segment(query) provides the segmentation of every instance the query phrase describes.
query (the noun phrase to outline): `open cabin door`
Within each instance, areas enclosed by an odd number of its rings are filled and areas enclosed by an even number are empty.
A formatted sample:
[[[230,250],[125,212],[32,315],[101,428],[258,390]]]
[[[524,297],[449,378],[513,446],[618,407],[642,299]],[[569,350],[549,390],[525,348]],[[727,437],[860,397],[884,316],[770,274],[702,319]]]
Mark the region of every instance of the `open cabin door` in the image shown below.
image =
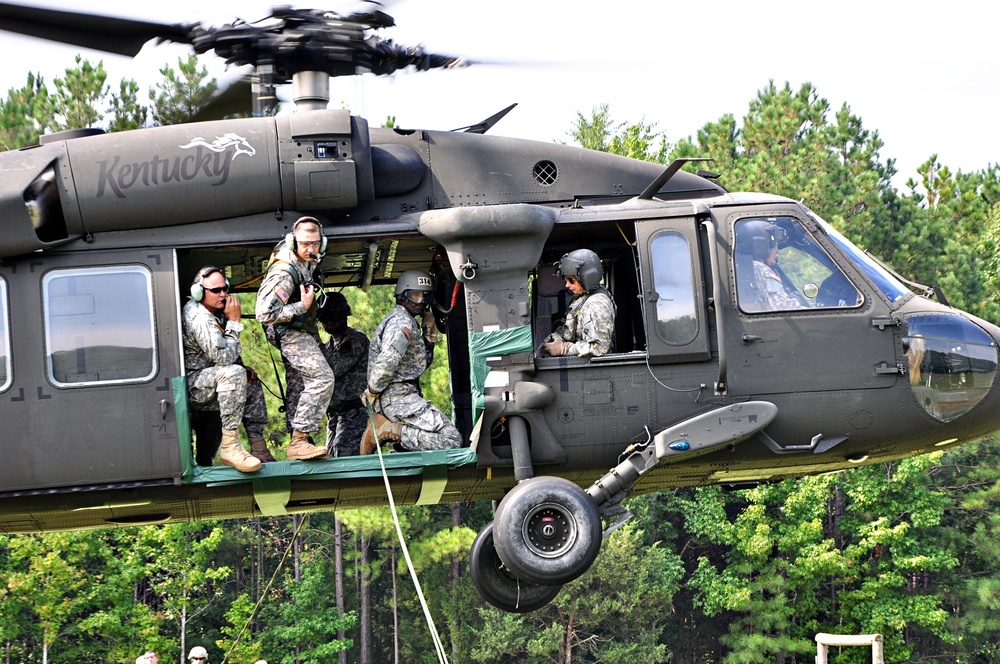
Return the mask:
[[[181,375],[179,303],[173,250],[151,249],[63,254],[34,254],[0,264],[3,371],[0,381],[0,416],[4,424],[1,443],[7,463],[0,465],[0,494],[34,490],[119,485],[152,480],[167,481],[180,477],[181,465],[171,378]]]

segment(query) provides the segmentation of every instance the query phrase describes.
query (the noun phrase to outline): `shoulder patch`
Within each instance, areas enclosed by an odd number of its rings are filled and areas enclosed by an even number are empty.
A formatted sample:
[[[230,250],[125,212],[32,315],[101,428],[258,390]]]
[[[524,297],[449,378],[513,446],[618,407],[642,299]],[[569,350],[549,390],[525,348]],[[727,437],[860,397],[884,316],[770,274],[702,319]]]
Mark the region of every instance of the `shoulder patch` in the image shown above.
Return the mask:
[[[408,341],[412,340],[412,332],[409,327],[405,326],[401,328],[402,333],[405,335]]]
[[[286,289],[282,286],[278,286],[275,290],[274,293],[276,297],[281,300],[282,304],[287,304],[290,297],[290,295]]]

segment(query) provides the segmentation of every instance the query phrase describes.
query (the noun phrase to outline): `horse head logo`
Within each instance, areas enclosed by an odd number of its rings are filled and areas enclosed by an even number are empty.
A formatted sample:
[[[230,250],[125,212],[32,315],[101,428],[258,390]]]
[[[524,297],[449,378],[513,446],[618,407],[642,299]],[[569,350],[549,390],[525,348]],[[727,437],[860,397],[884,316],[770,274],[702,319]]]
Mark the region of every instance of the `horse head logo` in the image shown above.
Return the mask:
[[[246,154],[253,157],[255,150],[244,137],[232,132],[227,133],[214,139],[211,143],[201,137],[197,137],[187,144],[178,146],[183,149],[199,146],[218,153],[224,152],[231,147],[235,150],[232,159],[241,154]]]

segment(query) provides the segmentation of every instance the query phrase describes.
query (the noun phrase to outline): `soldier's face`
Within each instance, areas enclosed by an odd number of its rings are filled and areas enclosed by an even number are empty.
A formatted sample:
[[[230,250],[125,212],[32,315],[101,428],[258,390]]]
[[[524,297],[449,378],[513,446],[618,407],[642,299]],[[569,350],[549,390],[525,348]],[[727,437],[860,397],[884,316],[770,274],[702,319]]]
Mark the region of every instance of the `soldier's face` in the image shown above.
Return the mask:
[[[771,248],[770,252],[766,260],[767,265],[773,267],[775,266],[778,260],[779,248],[775,243]]]
[[[567,276],[565,279],[565,283],[566,287],[574,296],[577,295],[583,294],[584,290],[583,286],[577,278],[573,276]]]
[[[320,321],[326,332],[332,335],[340,335],[347,327],[347,321],[344,319],[339,319],[336,318],[332,319],[328,319]]]
[[[305,262],[312,262],[318,260],[321,241],[321,237],[319,229],[313,225],[304,225],[295,230],[296,246],[296,256],[301,260]]]
[[[226,278],[220,273],[214,272],[202,279],[201,284],[204,290],[204,296],[201,303],[212,312],[218,312],[223,310],[225,306],[228,294],[228,290],[226,286]]]

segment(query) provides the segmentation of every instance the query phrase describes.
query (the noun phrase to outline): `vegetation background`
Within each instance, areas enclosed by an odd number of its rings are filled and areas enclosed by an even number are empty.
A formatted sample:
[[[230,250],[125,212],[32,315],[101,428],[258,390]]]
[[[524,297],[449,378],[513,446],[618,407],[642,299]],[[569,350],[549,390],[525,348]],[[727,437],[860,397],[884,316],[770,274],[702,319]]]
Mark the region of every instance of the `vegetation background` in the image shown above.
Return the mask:
[[[453,662],[676,662],[812,663],[817,632],[884,634],[887,661],[1000,662],[1000,454],[994,437],[955,449],[881,465],[736,491],[710,486],[631,498],[634,521],[612,534],[592,570],[566,587],[550,605],[528,615],[505,614],[482,602],[469,581],[466,556],[475,533],[491,519],[490,504],[462,504],[402,508],[402,526],[441,638]],[[0,536],[0,661],[131,663],[149,647],[165,662],[180,661],[194,644],[207,647],[211,662],[329,663],[334,662],[431,662],[437,659],[386,509],[95,531]],[[730,114],[705,124],[698,134],[669,143],[653,122],[615,122],[603,104],[579,116],[567,135],[582,146],[664,163],[678,156],[708,156],[728,189],[764,191],[802,200],[849,238],[915,282],[940,287],[952,304],[996,322],[1000,317],[994,294],[1000,274],[1000,180],[996,163],[973,173],[953,172],[932,154],[902,192],[892,186],[893,160],[880,155],[881,141],[846,105],[834,110],[808,83],[797,90],[771,82],[761,88],[740,124]],[[216,87],[194,58],[164,68],[145,108],[134,80],[109,91],[103,66],[78,58],[51,87],[35,74],[0,101],[0,149],[33,145],[41,133],[98,125],[112,131],[185,121],[204,105]],[[384,289],[368,297],[350,291],[355,327],[370,333],[391,304]],[[277,378],[261,330],[250,324],[244,335],[246,358],[275,390]],[[448,410],[448,371],[440,360],[424,379],[436,402]],[[286,440],[276,398],[270,395],[271,439]],[[868,662],[867,649],[850,648],[835,654],[835,662]]]

